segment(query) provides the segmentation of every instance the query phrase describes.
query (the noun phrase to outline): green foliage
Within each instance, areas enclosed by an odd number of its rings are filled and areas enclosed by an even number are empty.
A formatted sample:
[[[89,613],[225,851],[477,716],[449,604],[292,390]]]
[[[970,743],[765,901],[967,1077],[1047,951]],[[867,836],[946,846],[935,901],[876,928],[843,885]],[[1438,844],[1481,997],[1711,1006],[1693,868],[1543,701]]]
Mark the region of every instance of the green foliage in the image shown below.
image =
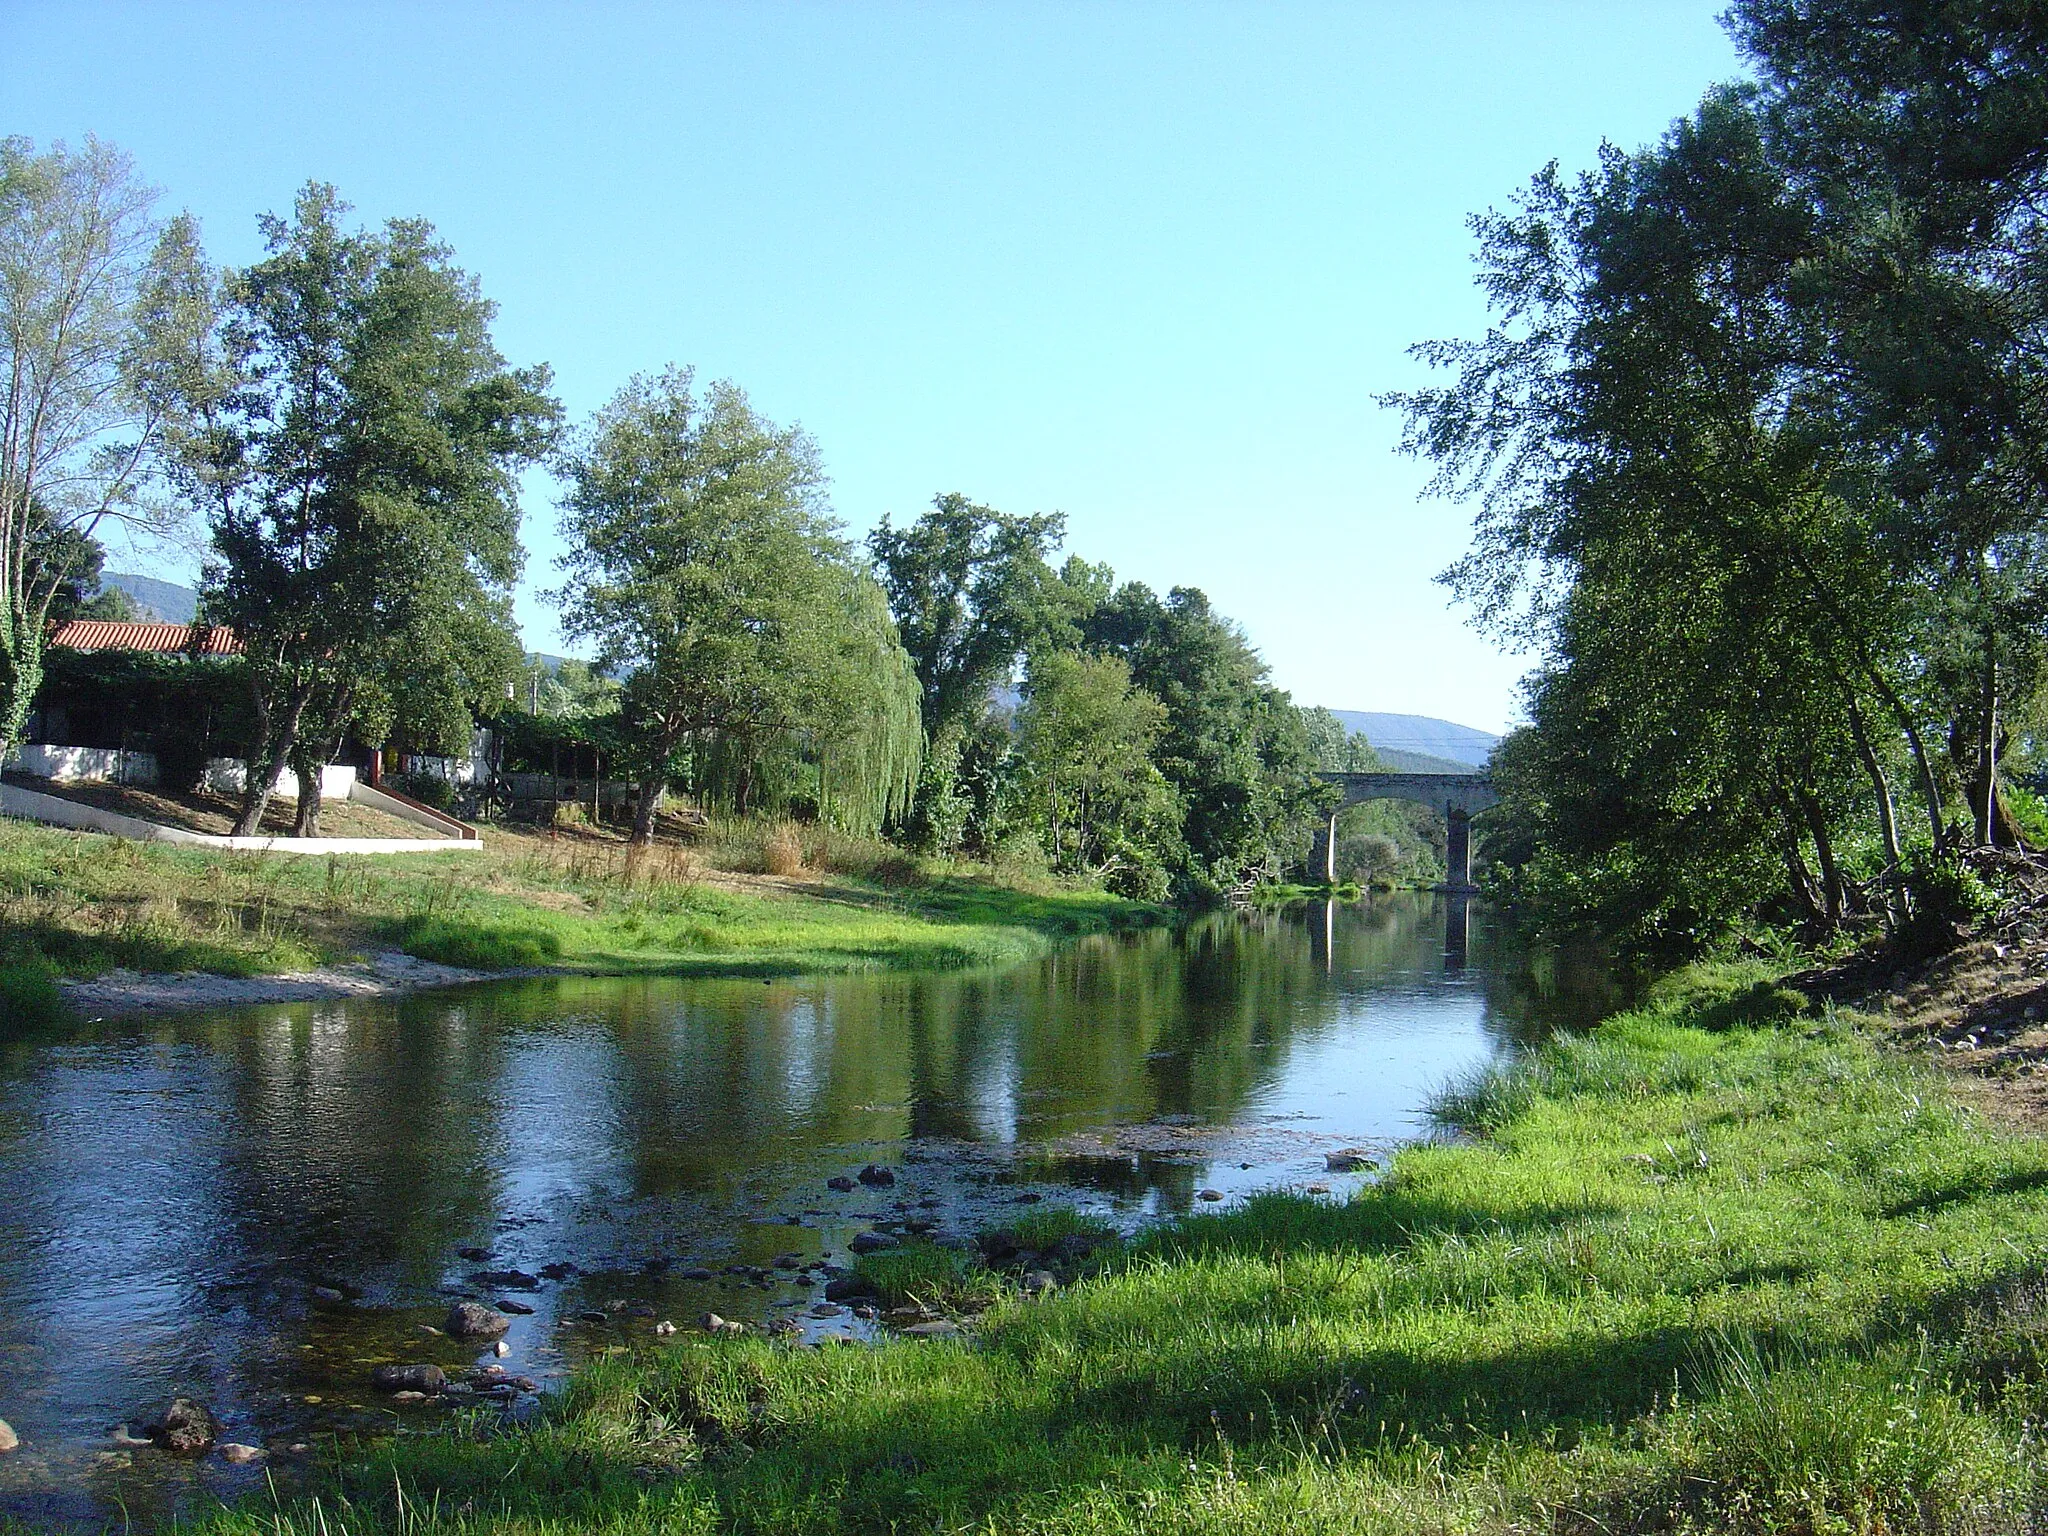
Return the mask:
[[[1150,755],[1165,723],[1166,707],[1132,682],[1129,668],[1120,658],[1055,651],[1033,657],[1018,725],[1019,745],[1045,825],[1053,867],[1093,873],[1123,894],[1154,900],[1164,895],[1168,878],[1157,851],[1179,818],[1174,796]]]
[[[1795,921],[1814,936],[1869,917],[1903,921],[1901,794],[1938,852],[1963,839],[2012,845],[2019,832],[1993,767],[2042,716],[2043,504],[2030,488],[2043,456],[2044,289],[2012,280],[2044,247],[2043,161],[2027,136],[2041,121],[2038,27],[2009,6],[1879,10],[1838,0],[1745,0],[1729,19],[1759,71],[1756,87],[1718,89],[1655,146],[1610,152],[1575,182],[1546,170],[1514,208],[1478,219],[1483,284],[1499,319],[1484,338],[1418,349],[1456,381],[1396,399],[1409,413],[1408,447],[1438,465],[1437,489],[1478,503],[1474,551],[1447,575],[1487,624],[1540,648],[1525,737],[1496,759],[1506,798],[1493,841],[1497,888],[1543,929],[1589,925],[1651,950],[1696,948],[1744,920]],[[1880,847],[1875,880],[1851,881],[1844,849]]]
[[[110,522],[161,527],[166,511],[148,493],[165,426],[167,389],[210,319],[191,221],[155,217],[156,192],[137,178],[126,155],[91,136],[76,151],[59,142],[38,153],[27,138],[0,137],[0,372],[10,383],[0,394],[0,753],[18,740],[41,681],[47,625],[84,602],[98,576],[96,530]]]
[[[203,600],[209,618],[233,626],[245,644],[258,719],[239,831],[253,832],[281,766],[289,759],[307,783],[353,725],[373,736],[399,722],[425,744],[468,734],[467,704],[500,695],[520,655],[511,630],[509,589],[520,567],[516,473],[549,445],[558,414],[545,369],[509,369],[488,336],[493,310],[424,220],[394,220],[373,234],[345,230],[346,207],[330,186],[308,184],[289,219],[263,218],[267,257],[224,281],[225,317],[204,372],[186,382],[179,463],[184,491],[208,516],[217,564],[209,571]],[[317,827],[318,797],[301,794],[299,830]]]
[[[814,755],[817,810],[850,826],[874,827],[907,803],[922,753],[918,685],[877,586],[855,564],[828,512],[815,447],[799,429],[780,429],[755,413],[737,385],[716,382],[700,402],[689,369],[633,379],[603,410],[558,465],[569,486],[563,505],[566,583],[559,593],[567,633],[596,642],[600,670],[625,679],[620,725],[643,785],[635,831],[646,840],[665,784],[686,769],[700,790],[721,778],[743,810],[763,766],[804,746]]]

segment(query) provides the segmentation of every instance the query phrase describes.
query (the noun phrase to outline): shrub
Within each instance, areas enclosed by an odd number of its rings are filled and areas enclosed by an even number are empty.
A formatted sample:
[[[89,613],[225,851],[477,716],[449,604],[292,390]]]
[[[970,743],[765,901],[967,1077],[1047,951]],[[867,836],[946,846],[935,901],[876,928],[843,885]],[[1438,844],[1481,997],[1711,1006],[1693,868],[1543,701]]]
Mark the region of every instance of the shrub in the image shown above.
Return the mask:
[[[0,1023],[12,1025],[31,1025],[53,1022],[63,1016],[65,1010],[54,974],[47,964],[39,960],[24,960],[0,964]]]
[[[456,797],[456,785],[436,775],[424,773],[411,773],[393,776],[392,784],[401,794],[444,813],[452,810]]]
[[[772,875],[786,877],[799,875],[805,867],[804,847],[799,829],[792,822],[780,821],[771,826],[763,842],[763,862],[766,872]]]

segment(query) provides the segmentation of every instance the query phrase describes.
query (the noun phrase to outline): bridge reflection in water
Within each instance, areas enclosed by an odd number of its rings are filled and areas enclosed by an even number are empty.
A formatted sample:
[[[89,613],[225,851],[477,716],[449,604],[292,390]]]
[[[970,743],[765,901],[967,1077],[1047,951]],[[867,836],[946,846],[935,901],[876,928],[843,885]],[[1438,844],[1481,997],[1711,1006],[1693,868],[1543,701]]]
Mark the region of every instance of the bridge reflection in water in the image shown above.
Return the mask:
[[[1442,893],[1445,931],[1441,970],[1447,975],[1462,973],[1466,967],[1470,949],[1473,896],[1469,891],[1447,891]],[[1321,911],[1310,923],[1312,956],[1316,966],[1326,974],[1334,974],[1336,969],[1338,912],[1343,903],[1331,899],[1321,903]]]

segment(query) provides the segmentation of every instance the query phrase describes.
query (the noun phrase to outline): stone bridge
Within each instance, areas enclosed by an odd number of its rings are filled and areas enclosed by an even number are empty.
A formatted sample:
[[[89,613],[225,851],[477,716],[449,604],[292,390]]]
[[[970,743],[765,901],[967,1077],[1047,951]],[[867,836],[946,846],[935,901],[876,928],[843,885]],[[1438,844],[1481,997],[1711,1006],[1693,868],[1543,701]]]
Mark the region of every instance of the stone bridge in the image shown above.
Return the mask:
[[[1342,789],[1344,799],[1318,834],[1308,867],[1334,885],[1337,815],[1347,806],[1377,799],[1404,799],[1428,805],[1444,816],[1447,827],[1447,890],[1467,893],[1474,889],[1470,873],[1470,820],[1498,803],[1500,798],[1485,775],[1382,772],[1324,772],[1319,778]]]

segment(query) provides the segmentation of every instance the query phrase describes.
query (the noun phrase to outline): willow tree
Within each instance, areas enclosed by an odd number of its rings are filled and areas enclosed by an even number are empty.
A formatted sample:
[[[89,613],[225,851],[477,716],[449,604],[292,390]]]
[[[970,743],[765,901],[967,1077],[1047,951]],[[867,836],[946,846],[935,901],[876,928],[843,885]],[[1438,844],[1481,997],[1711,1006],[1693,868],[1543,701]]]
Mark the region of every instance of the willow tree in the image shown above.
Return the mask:
[[[650,841],[665,788],[691,751],[713,746],[742,755],[789,737],[806,741],[823,762],[821,795],[865,823],[900,807],[913,783],[921,741],[918,686],[880,596],[831,517],[815,445],[799,427],[780,428],[754,411],[739,386],[718,381],[700,396],[687,367],[632,379],[561,456],[565,584],[555,593],[568,635],[594,642],[600,669],[624,677],[623,722],[637,750],[636,840]]]

